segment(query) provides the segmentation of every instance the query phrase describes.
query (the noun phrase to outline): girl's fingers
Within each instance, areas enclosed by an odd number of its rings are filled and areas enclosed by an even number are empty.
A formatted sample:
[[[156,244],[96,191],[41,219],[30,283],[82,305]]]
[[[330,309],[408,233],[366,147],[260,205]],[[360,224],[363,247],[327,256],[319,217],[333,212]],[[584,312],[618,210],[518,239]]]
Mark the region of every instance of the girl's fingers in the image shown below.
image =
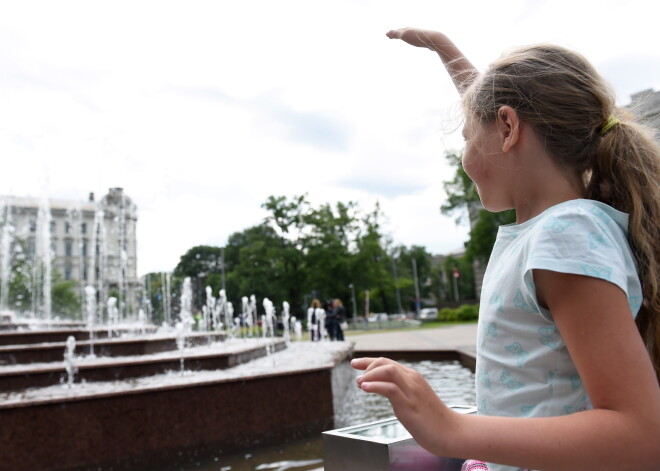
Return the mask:
[[[367,382],[362,382],[359,387],[364,391],[370,393],[376,393],[385,396],[392,404],[396,404],[403,400],[405,396],[399,387],[395,383],[379,381],[371,381]]]
[[[356,358],[351,361],[351,365],[354,369],[361,370],[366,370],[391,361],[385,358],[379,357],[381,358],[366,357],[361,358]]]
[[[393,39],[401,39],[403,35],[406,30],[410,29],[409,27],[405,27],[405,28],[394,29],[387,32],[386,34],[388,38]]]
[[[388,359],[380,358],[371,362],[364,372],[356,381],[359,387],[366,391],[362,386],[366,383],[372,383],[376,382],[383,383],[389,383],[395,386],[403,395],[407,395],[410,391],[410,374],[412,371],[398,363]],[[368,392],[376,392],[369,389]]]
[[[362,358],[356,358],[351,360],[351,367],[358,370],[365,370],[368,366],[374,359],[375,358],[364,357]]]

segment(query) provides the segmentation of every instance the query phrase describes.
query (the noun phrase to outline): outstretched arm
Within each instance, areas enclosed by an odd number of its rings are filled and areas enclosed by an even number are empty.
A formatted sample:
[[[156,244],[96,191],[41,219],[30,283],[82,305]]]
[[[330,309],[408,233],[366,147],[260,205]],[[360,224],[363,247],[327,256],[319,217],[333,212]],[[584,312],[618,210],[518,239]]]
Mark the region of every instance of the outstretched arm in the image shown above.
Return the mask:
[[[588,277],[536,270],[534,278],[537,289],[550,310],[582,378],[594,409],[558,417],[538,418],[519,418],[461,415],[446,407],[419,374],[391,360],[367,358],[353,360],[353,368],[366,371],[357,381],[362,390],[382,394],[390,400],[396,415],[421,446],[438,455],[470,458],[535,469],[572,470],[578,469],[623,470],[656,469],[660,459],[657,438],[660,434],[660,390],[649,358],[632,319],[625,293],[609,282]]]
[[[437,52],[454,83],[460,95],[462,95],[464,91],[472,82],[478,73],[476,69],[472,64],[461,52],[451,40],[444,34],[439,32],[414,28],[403,28],[389,31],[386,35],[391,39],[400,39],[416,47],[424,47]]]

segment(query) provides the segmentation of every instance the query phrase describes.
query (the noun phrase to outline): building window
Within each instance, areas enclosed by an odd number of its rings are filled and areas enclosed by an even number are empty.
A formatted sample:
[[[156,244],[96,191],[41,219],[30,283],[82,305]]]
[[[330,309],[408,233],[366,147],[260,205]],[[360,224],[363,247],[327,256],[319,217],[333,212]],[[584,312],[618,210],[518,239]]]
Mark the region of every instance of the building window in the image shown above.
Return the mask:
[[[70,257],[71,255],[72,257],[72,245],[73,245],[71,240],[66,240],[65,243],[65,255]]]
[[[72,278],[72,269],[71,265],[68,264],[65,266],[64,275],[65,280],[71,280]]]
[[[81,250],[83,258],[85,256],[87,256],[87,242],[85,239],[82,243],[82,248]]]
[[[33,257],[35,253],[35,249],[36,247],[35,242],[35,238],[31,237],[28,241],[28,255],[31,257]]]
[[[87,224],[85,223],[81,223],[80,228],[81,235],[82,234],[86,234],[87,232]]]
[[[50,232],[53,233],[56,231],[56,221],[51,221],[50,224]]]
[[[70,222],[66,221],[65,224],[65,232],[66,234],[70,234],[71,232],[71,226]]]
[[[52,240],[51,243],[51,252],[52,256],[56,256],[57,254],[57,240]]]
[[[29,228],[30,232],[36,232],[36,220],[34,219],[30,219],[29,224]]]

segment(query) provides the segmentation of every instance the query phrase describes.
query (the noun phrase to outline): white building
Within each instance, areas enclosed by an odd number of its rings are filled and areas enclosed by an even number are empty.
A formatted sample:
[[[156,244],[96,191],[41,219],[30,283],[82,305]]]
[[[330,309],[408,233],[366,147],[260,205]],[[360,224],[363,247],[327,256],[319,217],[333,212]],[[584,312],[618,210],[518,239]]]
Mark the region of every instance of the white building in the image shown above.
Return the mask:
[[[137,277],[136,229],[137,215],[136,206],[124,193],[122,188],[111,188],[104,197],[96,202],[92,192],[87,200],[66,200],[56,199],[42,200],[38,198],[9,196],[1,198],[4,202],[4,213],[0,217],[0,224],[9,222],[13,227],[14,245],[22,240],[27,250],[28,260],[36,260],[40,253],[40,244],[44,244],[44,238],[49,240],[51,265],[63,279],[76,281],[81,294],[85,285],[91,285],[96,288],[99,303],[105,303],[109,295],[117,297],[123,309],[123,317],[134,317],[138,307],[137,301],[141,284]],[[49,212],[42,211],[41,216],[39,209],[46,205],[50,208]],[[49,224],[49,230],[40,230],[40,225]]]
[[[656,130],[656,137],[660,136],[660,91],[655,91],[652,89],[647,89],[631,95],[631,103],[627,106],[643,123]]]

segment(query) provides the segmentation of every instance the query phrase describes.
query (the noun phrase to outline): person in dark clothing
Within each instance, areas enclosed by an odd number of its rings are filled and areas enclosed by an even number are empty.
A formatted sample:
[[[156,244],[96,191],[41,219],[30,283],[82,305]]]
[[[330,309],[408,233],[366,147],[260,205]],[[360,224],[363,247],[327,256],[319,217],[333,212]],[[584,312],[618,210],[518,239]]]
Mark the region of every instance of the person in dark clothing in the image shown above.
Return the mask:
[[[325,300],[323,303],[323,308],[326,312],[325,321],[325,328],[330,340],[336,340],[336,329],[335,327],[336,321],[333,315],[333,300]]]
[[[335,297],[332,304],[333,308],[331,317],[333,318],[334,335],[334,339],[340,341],[344,341],[344,335],[343,331],[342,326],[346,321],[346,311],[340,299]]]

